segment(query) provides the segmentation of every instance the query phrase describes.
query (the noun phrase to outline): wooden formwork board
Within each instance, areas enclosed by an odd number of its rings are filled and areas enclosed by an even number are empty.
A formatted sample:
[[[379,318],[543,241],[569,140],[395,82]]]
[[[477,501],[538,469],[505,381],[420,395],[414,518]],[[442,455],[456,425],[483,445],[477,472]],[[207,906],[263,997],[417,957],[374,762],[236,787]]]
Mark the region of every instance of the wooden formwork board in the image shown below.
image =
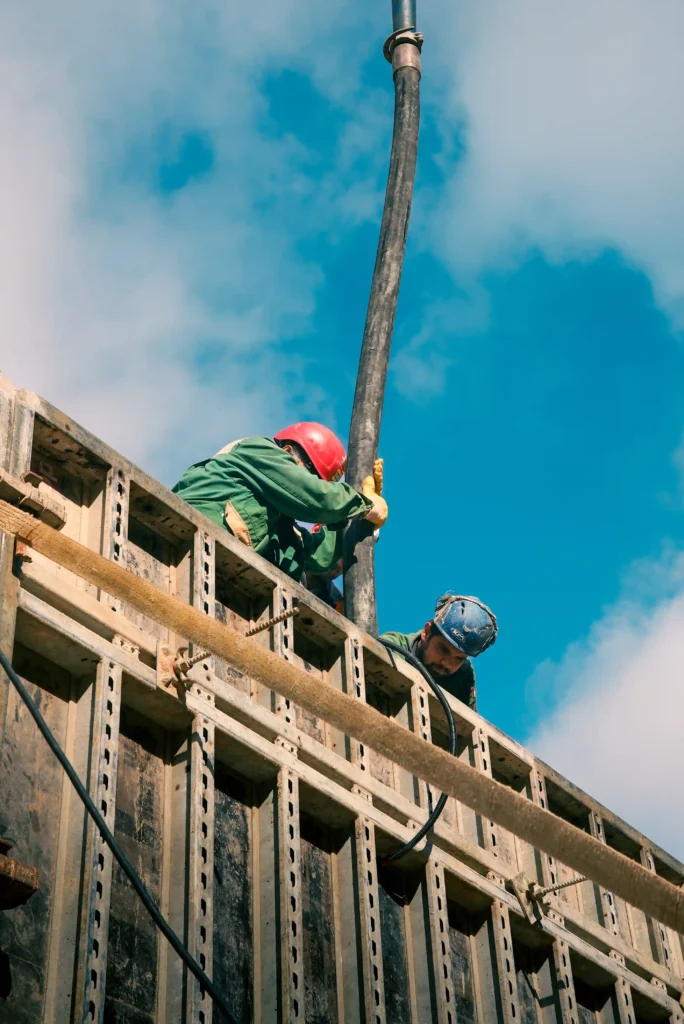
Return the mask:
[[[596,1021],[681,1020],[682,939],[589,882],[588,895],[568,889],[552,900],[552,913],[532,929],[504,881],[521,869],[545,885],[562,879],[563,866],[452,799],[432,838],[391,871],[380,862],[426,820],[429,795],[426,784],[214,657],[195,666],[186,699],[158,685],[158,657],[163,647],[180,648],[186,641],[39,556],[18,567],[13,546],[0,536],[1,644],[40,703],[40,707],[168,919],[226,995],[237,1019],[247,1021],[422,1023]],[[210,523],[147,475],[39,398],[0,386],[0,468],[41,477],[39,488],[67,504],[66,534],[234,628],[248,628],[299,601],[301,615],[262,634],[260,642],[318,679],[374,706],[425,738],[443,744],[446,727],[440,710],[410,667],[393,663],[374,641]],[[0,1004],[0,1018],[15,1021],[212,1021],[220,1016],[157,933],[112,861],[15,694],[0,682],[0,741],[4,802],[0,810],[0,833],[14,836],[16,857],[39,868],[42,889],[24,906],[0,915],[0,946],[12,988]],[[455,705],[461,759],[593,834],[677,885],[684,883],[684,867],[466,707]]]

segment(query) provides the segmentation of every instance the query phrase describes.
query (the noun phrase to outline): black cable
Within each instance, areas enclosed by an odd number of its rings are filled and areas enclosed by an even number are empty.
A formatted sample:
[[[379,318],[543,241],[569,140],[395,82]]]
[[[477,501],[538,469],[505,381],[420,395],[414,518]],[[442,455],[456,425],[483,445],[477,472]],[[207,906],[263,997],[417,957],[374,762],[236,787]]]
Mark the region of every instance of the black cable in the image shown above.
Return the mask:
[[[0,649],[0,663],[24,702],[43,736],[60,763],[104,839],[156,925],[217,1006],[222,1010],[230,1024],[238,1024],[222,996],[161,914],[142,881],[129,861],[105,822],[70,762],[22,682],[4,653]]]
[[[453,713],[441,687],[436,683],[427,669],[413,653],[386,639],[379,637],[380,642],[388,649],[399,654],[418,670],[423,676],[440,703],[445,712],[449,730],[449,753],[454,757],[456,753],[456,731]],[[428,832],[432,830],[447,802],[448,794],[442,794],[426,822],[411,840],[390,856],[383,861],[381,866],[386,866],[396,862],[416,846]]]

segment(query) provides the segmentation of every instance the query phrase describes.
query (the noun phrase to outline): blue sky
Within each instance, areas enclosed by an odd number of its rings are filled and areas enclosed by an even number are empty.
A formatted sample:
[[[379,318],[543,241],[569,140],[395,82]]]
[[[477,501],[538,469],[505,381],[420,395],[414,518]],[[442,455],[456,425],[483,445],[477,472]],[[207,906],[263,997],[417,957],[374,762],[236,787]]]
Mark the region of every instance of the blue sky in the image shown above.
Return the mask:
[[[650,281],[609,248],[590,259],[551,264],[535,250],[514,270],[483,275],[476,288],[488,307],[480,325],[470,330],[467,310],[448,311],[449,303],[463,295],[457,275],[410,236],[393,349],[404,352],[438,303],[447,309],[419,357],[430,382],[413,392],[411,367],[404,370],[399,387],[393,363],[384,414],[381,453],[386,461],[386,492],[392,515],[377,550],[379,618],[381,629],[417,630],[429,617],[436,597],[449,588],[482,596],[498,613],[502,632],[499,644],[477,663],[481,712],[521,741],[532,732],[547,703],[525,685],[540,661],[559,659],[569,641],[584,634],[618,596],[622,571],[634,559],[658,555],[664,538],[684,539],[674,454],[681,437],[684,352],[666,317],[655,307]],[[378,227],[370,221],[330,243],[326,233],[303,239],[302,252],[323,270],[311,332],[295,342],[296,359],[305,361],[304,379],[325,390],[328,402],[321,413],[344,434],[349,417]],[[303,77],[290,72],[265,80],[268,131],[297,138],[316,151],[323,175],[335,156],[340,118]],[[427,220],[420,201],[442,185],[437,101],[428,79],[423,88],[424,115],[414,217],[419,226]],[[386,67],[376,59],[364,70],[385,122],[377,147],[387,157],[392,98]]]
[[[684,831],[667,831],[665,810],[629,776],[644,694],[674,722],[683,704],[679,682],[682,573],[684,322],[684,114],[677,101],[684,85],[679,49],[684,14],[676,0],[663,0],[656,18],[637,0],[624,0],[617,23],[612,0],[584,0],[572,6],[483,0],[477,5],[423,0],[418,11],[426,38],[419,168],[381,437],[391,517],[376,551],[381,628],[417,630],[445,589],[478,594],[500,618],[500,641],[477,663],[480,710],[500,727],[533,746],[586,787],[684,851]],[[392,120],[392,76],[380,53],[391,6],[336,0],[315,6],[280,0],[228,10],[216,0],[125,2],[106,10],[75,0],[65,12],[34,0],[0,15],[0,121],[14,141],[0,169],[1,265],[4,333],[0,367],[17,385],[38,391],[170,485],[188,464],[245,433],[271,433],[294,418],[322,418],[346,437],[384,189]],[[607,715],[603,760],[586,765],[586,721]],[[678,736],[658,722],[673,778],[684,769]]]

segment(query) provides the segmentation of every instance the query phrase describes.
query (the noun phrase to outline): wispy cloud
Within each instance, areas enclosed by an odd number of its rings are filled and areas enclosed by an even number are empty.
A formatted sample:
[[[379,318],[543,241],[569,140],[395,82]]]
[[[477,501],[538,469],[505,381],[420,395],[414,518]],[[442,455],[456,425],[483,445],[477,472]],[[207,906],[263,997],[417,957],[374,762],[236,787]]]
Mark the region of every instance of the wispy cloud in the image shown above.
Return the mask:
[[[684,323],[684,187],[680,171],[684,158],[684,109],[679,99],[684,88],[684,71],[679,46],[684,30],[684,8],[675,0],[664,0],[654,7],[635,0],[581,0],[573,5],[534,0],[511,4],[503,0],[484,0],[476,5],[443,2],[422,10],[434,74],[439,72],[445,89],[439,114],[447,154],[462,150],[461,162],[445,161],[446,204],[440,201],[435,217],[433,242],[461,276],[476,275],[484,268],[516,265],[533,249],[541,249],[549,259],[591,258],[605,247],[620,250],[626,260],[650,275],[658,300],[680,326]]]
[[[472,344],[473,337],[486,330],[489,323],[489,308],[488,295],[483,288],[473,285],[467,292],[455,295],[451,298],[428,302],[422,312],[421,328],[403,345],[399,329],[396,352],[391,364],[392,376],[395,386],[404,396],[418,402],[427,401],[443,394],[446,387],[450,368],[457,364],[462,355],[461,346],[465,338]]]
[[[174,0],[91,4],[76,0],[58,9],[42,0],[6,6],[0,16],[0,122],[5,143],[0,179],[1,366],[16,383],[41,392],[127,453],[170,478],[222,438],[271,428],[294,411],[282,385],[283,375],[298,376],[287,346],[310,329],[322,272],[300,253],[301,237],[365,216],[366,193],[351,202],[332,168],[312,170],[312,155],[296,138],[265,132],[264,76],[290,66],[308,77],[337,104],[351,104],[367,49],[364,33],[346,53],[342,76],[338,29],[345,9],[340,0],[305,7],[290,0],[269,0],[235,10],[211,0],[188,6]],[[373,142],[370,132],[343,140],[343,165],[348,169]],[[184,181],[182,168],[194,139],[204,147],[194,175]]]
[[[684,859],[684,819],[681,813],[681,780],[684,775],[684,746],[681,740],[684,699],[681,668],[684,655],[684,553],[670,548],[659,561],[640,561],[633,566],[625,580],[622,596],[593,627],[587,637],[570,645],[559,663],[542,663],[528,684],[527,699],[541,721],[526,742],[544,759],[671,852]]]

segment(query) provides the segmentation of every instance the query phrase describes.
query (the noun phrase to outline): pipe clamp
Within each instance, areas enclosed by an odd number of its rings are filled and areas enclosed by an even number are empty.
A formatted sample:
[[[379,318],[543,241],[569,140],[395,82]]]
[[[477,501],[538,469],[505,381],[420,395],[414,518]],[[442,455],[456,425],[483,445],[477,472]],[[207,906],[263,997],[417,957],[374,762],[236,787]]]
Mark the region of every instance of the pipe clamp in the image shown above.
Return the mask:
[[[392,63],[394,71],[400,66],[413,66],[420,70],[420,55],[424,38],[422,33],[416,31],[412,28],[406,28],[394,32],[387,38],[383,46],[383,54],[388,62]],[[398,48],[403,52],[399,56],[396,52]],[[400,58],[399,64],[396,59]]]

